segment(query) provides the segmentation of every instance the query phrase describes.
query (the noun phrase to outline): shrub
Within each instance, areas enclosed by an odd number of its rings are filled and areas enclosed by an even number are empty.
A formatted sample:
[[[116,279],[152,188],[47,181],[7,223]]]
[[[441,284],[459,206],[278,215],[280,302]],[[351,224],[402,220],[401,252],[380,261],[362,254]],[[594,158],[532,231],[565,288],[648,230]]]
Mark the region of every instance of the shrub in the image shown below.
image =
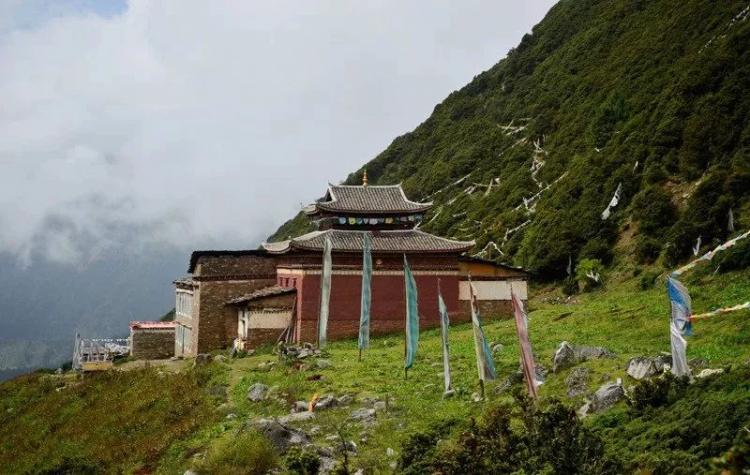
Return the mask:
[[[660,274],[655,271],[648,272],[641,274],[639,282],[639,286],[641,290],[647,290],[653,287],[657,279]]]
[[[264,437],[256,432],[242,432],[232,437],[219,439],[209,449],[204,460],[197,466],[199,473],[222,474],[243,474],[247,475],[264,474],[276,466],[278,462],[277,455],[269,441]]]
[[[657,239],[642,235],[636,237],[635,255],[638,262],[650,264],[654,262],[658,257],[662,248],[662,242]]]
[[[576,279],[584,291],[589,291],[602,285],[603,281],[601,276],[604,269],[602,263],[597,259],[583,259],[578,264],[576,268]],[[590,277],[591,275],[598,276],[598,281]]]
[[[283,465],[290,474],[301,475],[312,475],[317,474],[320,467],[320,459],[317,453],[312,449],[295,447],[291,447],[284,458]]]
[[[617,467],[605,455],[602,441],[582,425],[574,410],[555,400],[543,410],[523,397],[518,397],[516,403],[503,403],[489,409],[480,420],[472,420],[469,427],[461,432],[452,444],[436,444],[442,436],[441,430],[433,430],[413,436],[403,446],[400,467],[406,473],[438,473],[447,474],[482,473],[618,473]]]
[[[686,388],[689,381],[687,377],[679,378],[674,377],[671,373],[666,373],[658,378],[640,380],[632,389],[631,393],[627,401],[628,405],[636,411],[642,411],[649,407],[658,407],[663,406],[679,398]]]
[[[725,251],[719,256],[717,263],[719,266],[719,272],[729,272],[729,271],[745,269],[750,267],[750,239],[746,239]]]

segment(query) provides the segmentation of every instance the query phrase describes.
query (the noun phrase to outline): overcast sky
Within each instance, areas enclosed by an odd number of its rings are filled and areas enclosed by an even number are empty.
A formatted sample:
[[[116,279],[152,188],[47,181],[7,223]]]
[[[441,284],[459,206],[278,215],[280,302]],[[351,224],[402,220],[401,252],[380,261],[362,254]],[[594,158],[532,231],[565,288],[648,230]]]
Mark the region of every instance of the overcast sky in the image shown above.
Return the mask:
[[[0,0],[0,251],[16,255],[21,263],[40,258],[76,263],[103,252],[119,252],[152,242],[174,244],[183,247],[254,247],[303,204],[323,194],[327,182],[337,182],[384,149],[394,137],[411,130],[429,115],[436,103],[502,58],[555,2],[547,0],[425,1],[208,1]]]

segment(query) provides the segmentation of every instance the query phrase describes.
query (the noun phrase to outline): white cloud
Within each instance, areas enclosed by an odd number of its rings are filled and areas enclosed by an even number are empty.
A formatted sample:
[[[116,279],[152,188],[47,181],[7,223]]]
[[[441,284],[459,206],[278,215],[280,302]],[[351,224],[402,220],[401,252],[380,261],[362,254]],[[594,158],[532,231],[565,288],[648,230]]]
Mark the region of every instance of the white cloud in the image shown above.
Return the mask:
[[[166,0],[160,2],[132,1],[122,15],[102,17],[87,11],[66,12],[22,28],[4,21],[0,26],[0,250],[27,260],[36,254],[62,262],[76,262],[102,251],[155,240],[188,247],[215,245],[223,247],[252,247],[304,203],[321,194],[327,181],[336,181],[383,149],[396,136],[419,124],[442,98],[500,59],[543,14],[553,2],[423,2],[377,1],[255,2]],[[12,12],[17,2],[3,4],[0,13]]]

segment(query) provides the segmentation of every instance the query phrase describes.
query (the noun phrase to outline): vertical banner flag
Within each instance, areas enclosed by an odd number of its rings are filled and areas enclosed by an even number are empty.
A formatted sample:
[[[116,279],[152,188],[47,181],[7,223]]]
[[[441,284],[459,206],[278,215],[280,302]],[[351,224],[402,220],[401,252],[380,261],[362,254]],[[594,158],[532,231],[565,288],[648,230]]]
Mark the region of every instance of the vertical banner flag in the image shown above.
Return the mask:
[[[496,378],[496,373],[494,363],[489,345],[486,341],[481,324],[481,320],[475,290],[469,278],[469,283],[471,303],[471,313],[476,356],[478,373],[480,381],[493,380]]]
[[[372,246],[372,241],[369,232],[363,232],[363,252],[361,300],[361,309],[358,346],[360,350],[365,349],[369,347],[370,320],[371,296],[372,262],[371,250]]]
[[[687,363],[686,351],[687,343],[683,336],[690,336],[692,333],[690,318],[691,314],[691,299],[686,287],[673,276],[667,277],[667,289],[670,300],[671,308],[670,331],[672,359],[672,373],[677,376],[683,376],[691,374]]]
[[[691,298],[687,289],[682,283],[673,276],[667,277],[667,288],[671,306],[671,321],[675,324],[681,335],[688,336],[692,336],[692,327],[690,317],[692,312],[691,307]]]
[[[404,255],[404,268],[405,288],[406,310],[405,333],[405,369],[407,370],[412,367],[416,354],[419,335],[418,299],[416,283],[407,261],[405,253]]]
[[[528,316],[524,309],[523,304],[519,297],[513,291],[511,286],[511,297],[520,350],[522,368],[528,392],[533,399],[537,397],[535,365],[534,360],[533,353],[528,334]]]
[[[329,237],[326,237],[324,244],[323,261],[321,276],[320,307],[319,311],[318,332],[318,346],[322,348],[326,343],[327,327],[329,312],[330,293],[331,287],[332,261],[331,253],[332,249],[332,245]]]
[[[674,322],[670,324],[671,347],[672,355],[672,373],[676,376],[689,376],[690,372],[687,360],[686,351],[687,343]]]
[[[448,311],[440,291],[439,282],[438,285],[438,303],[441,325],[442,348],[443,354],[444,378],[444,391],[447,393],[452,391],[451,375],[450,370],[449,353],[448,332],[450,323]]]

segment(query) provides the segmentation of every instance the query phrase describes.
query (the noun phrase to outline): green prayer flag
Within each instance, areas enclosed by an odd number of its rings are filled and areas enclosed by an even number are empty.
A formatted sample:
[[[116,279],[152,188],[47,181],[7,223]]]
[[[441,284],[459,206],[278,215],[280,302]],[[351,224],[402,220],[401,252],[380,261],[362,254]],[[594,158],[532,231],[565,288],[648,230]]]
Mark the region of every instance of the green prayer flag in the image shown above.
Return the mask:
[[[405,297],[406,303],[406,311],[405,334],[406,341],[405,362],[405,369],[411,368],[415,359],[417,349],[419,333],[418,297],[416,283],[407,261],[405,254],[404,256]]]
[[[363,234],[363,252],[361,302],[361,309],[358,346],[360,350],[365,349],[369,347],[370,320],[371,296],[372,262],[371,250],[372,242],[369,231]]]

